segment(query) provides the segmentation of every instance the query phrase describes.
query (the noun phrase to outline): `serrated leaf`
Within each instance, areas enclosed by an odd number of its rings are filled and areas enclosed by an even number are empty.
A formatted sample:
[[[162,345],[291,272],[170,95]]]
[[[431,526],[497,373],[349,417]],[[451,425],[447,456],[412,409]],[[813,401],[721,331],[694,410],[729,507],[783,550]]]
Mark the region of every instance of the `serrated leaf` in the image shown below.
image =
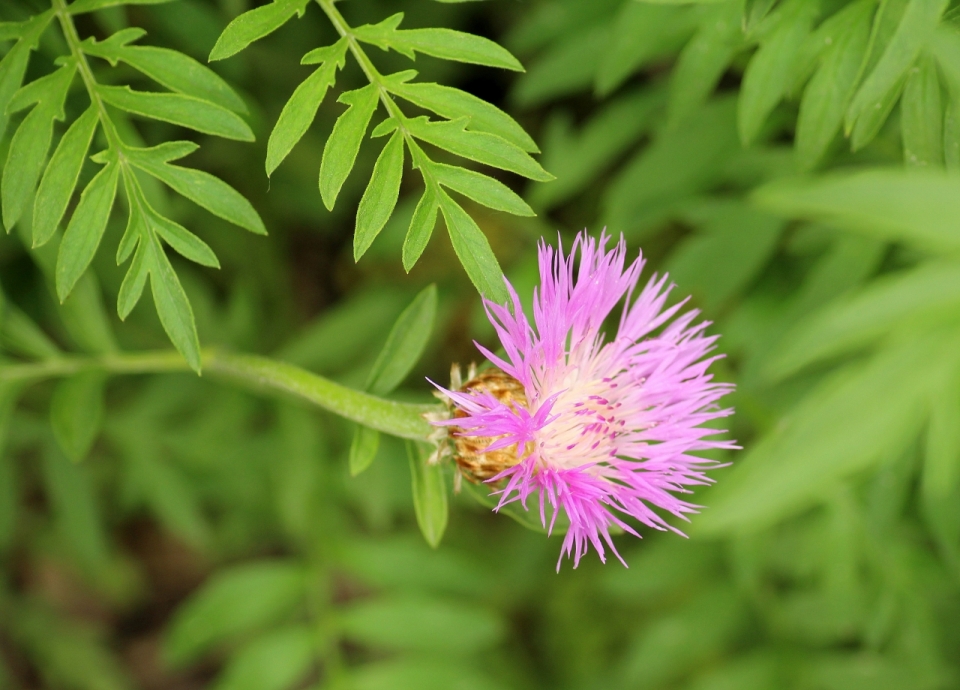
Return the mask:
[[[402,11],[375,25],[365,25],[354,29],[353,33],[361,41],[376,45],[384,50],[392,49],[413,59],[417,52],[442,59],[501,68],[516,71],[523,71],[522,66],[510,52],[491,40],[468,33],[447,29],[424,29],[402,30],[397,29],[404,15]]]
[[[462,90],[434,83],[412,83],[388,78],[386,82],[390,92],[420,107],[452,120],[464,117],[469,118],[468,129],[485,132],[496,135],[526,152],[538,153],[539,149],[534,141],[512,117],[492,104]]]
[[[40,178],[52,138],[54,119],[63,120],[63,106],[67,92],[76,70],[76,63],[72,61],[53,73],[22,88],[14,95],[8,106],[7,113],[38,103],[17,128],[11,140],[0,186],[0,199],[4,226],[9,231],[19,219]]]
[[[101,372],[91,372],[74,375],[60,382],[55,389],[51,401],[51,421],[55,437],[63,452],[74,462],[79,462],[85,458],[99,433],[103,415],[103,395],[105,379]]]
[[[343,65],[343,56],[347,46],[346,40],[342,39],[335,45],[339,46],[339,56],[335,55],[325,61],[318,69],[299,85],[285,105],[272,131],[267,144],[266,171],[268,178],[299,141],[312,123],[328,89],[335,83],[337,69]]]
[[[163,647],[164,656],[173,666],[181,667],[196,659],[214,645],[278,622],[304,599],[304,574],[299,564],[291,561],[260,561],[221,569],[206,582],[177,609],[166,631]]]
[[[821,64],[803,92],[797,124],[796,149],[798,164],[801,170],[811,170],[823,156],[841,128],[844,115],[851,100],[868,44],[873,7],[868,3],[856,3],[837,14],[837,29],[832,38],[833,45],[827,50]]]
[[[316,648],[315,631],[306,625],[290,625],[264,634],[249,642],[232,655],[224,670],[213,685],[213,690],[286,690],[297,685],[313,666]]]
[[[744,145],[751,143],[757,136],[770,113],[783,97],[790,86],[790,78],[801,55],[801,50],[810,31],[814,7],[807,3],[796,2],[782,9],[783,14],[773,31],[761,41],[761,47],[753,57],[745,71],[738,104],[738,131]]]
[[[846,114],[846,130],[852,133],[851,142],[854,150],[861,148],[874,138],[895,103],[908,71],[933,33],[946,4],[946,0],[911,0],[905,10],[901,21],[872,72],[866,78],[854,97]]]
[[[67,7],[68,12],[73,15],[104,9],[121,5],[145,5],[164,4],[173,0],[77,0]]]
[[[224,59],[239,52],[255,41],[271,33],[287,22],[295,13],[301,18],[309,0],[275,0],[271,3],[248,11],[238,16],[230,22],[219,37],[210,54],[208,60],[213,61]]]
[[[328,210],[332,210],[340,190],[354,164],[362,140],[378,102],[378,88],[374,83],[360,89],[343,93],[337,101],[348,104],[348,110],[338,118],[331,134],[325,144],[321,162],[319,186],[323,201]]]
[[[248,125],[235,113],[211,102],[191,96],[181,94],[134,91],[128,86],[119,87],[99,85],[97,91],[106,103],[132,114],[159,120],[186,127],[204,133],[242,141],[252,141],[256,138]]]
[[[943,125],[944,113],[941,101],[939,81],[936,64],[929,58],[921,57],[917,65],[910,70],[904,88],[901,104],[901,131],[904,150],[904,160],[909,167],[940,167],[943,163]]]
[[[247,113],[246,105],[226,81],[209,68],[181,52],[165,48],[149,46],[132,46],[111,41],[115,35],[100,43],[89,40],[84,43],[84,52],[108,60],[113,66],[120,60],[162,85],[176,92],[208,101],[234,112]]]
[[[422,254],[435,227],[439,204],[438,197],[429,184],[420,199],[416,207],[406,234],[402,250],[402,260],[405,271],[409,272]]]
[[[85,189],[64,233],[58,252],[56,271],[56,289],[59,300],[63,302],[70,294],[77,282],[86,270],[95,255],[108,221],[115,197],[120,166],[116,158],[112,157],[90,182]]]
[[[34,202],[32,230],[34,247],[41,246],[51,239],[64,215],[68,204],[73,194],[83,163],[99,121],[97,109],[92,105],[71,125],[63,136],[48,164],[42,179]]]
[[[444,186],[466,196],[476,202],[491,208],[520,216],[531,217],[536,215],[527,203],[504,184],[493,178],[464,168],[438,163],[432,163],[429,168],[437,181]]]
[[[429,448],[424,444],[411,441],[406,441],[411,476],[414,506],[418,524],[425,539],[430,546],[435,548],[439,545],[446,527],[448,518],[448,504],[446,486],[441,465],[437,463],[427,463],[426,459],[429,454]]]
[[[480,294],[485,298],[499,304],[505,304],[509,298],[504,283],[502,270],[485,236],[476,223],[449,195],[441,191],[439,195],[439,205],[444,217],[453,247],[464,268]]]
[[[850,173],[839,173],[812,179],[800,178],[771,183],[760,188],[754,193],[754,200],[763,207],[782,215],[820,219],[833,225],[880,237],[908,242],[922,248],[954,252],[960,244],[960,179],[935,171],[904,171],[879,169]]]
[[[466,158],[498,168],[514,172],[530,179],[543,182],[553,180],[553,176],[548,173],[528,154],[518,147],[495,135],[467,130],[468,118],[462,118],[452,121],[430,122],[425,115],[408,120],[405,124],[408,130],[415,137],[443,149]]]
[[[175,142],[148,149],[126,148],[125,153],[135,166],[163,182],[180,194],[217,216],[257,234],[266,235],[266,230],[258,214],[249,201],[226,183],[214,176],[202,171],[171,165],[164,161],[184,156],[197,147],[187,142]]]
[[[379,432],[366,426],[357,426],[354,432],[349,451],[349,470],[352,477],[358,476],[369,467],[375,458],[379,446],[380,436]]]
[[[141,242],[147,242],[148,258],[150,264],[151,290],[158,316],[164,329],[171,341],[193,370],[199,374],[201,370],[201,358],[199,341],[193,312],[189,301],[175,272],[158,240],[152,238],[148,243],[145,237]]]
[[[390,138],[378,157],[371,178],[358,206],[354,244],[354,259],[358,262],[380,232],[392,214],[398,200],[400,184],[403,172],[404,148],[403,136],[398,130]]]
[[[431,336],[437,305],[437,293],[435,285],[430,285],[419,293],[400,315],[394,324],[380,353],[367,379],[366,389],[375,395],[383,396],[393,391],[407,376],[422,354]]]

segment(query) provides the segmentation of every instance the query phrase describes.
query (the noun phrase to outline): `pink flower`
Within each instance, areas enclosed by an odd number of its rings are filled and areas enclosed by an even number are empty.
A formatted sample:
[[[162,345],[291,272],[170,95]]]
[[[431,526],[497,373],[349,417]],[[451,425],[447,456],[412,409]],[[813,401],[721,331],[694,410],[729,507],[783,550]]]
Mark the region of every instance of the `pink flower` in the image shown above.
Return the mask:
[[[442,390],[454,407],[455,418],[436,423],[452,427],[457,464],[469,479],[486,481],[498,487],[499,507],[518,501],[527,510],[530,497],[535,495],[542,523],[552,530],[560,510],[570,519],[560,555],[573,556],[575,568],[591,544],[605,562],[605,543],[622,563],[610,536],[612,526],[639,537],[628,518],[655,529],[676,531],[655,509],[683,518],[698,507],[676,496],[690,492],[690,487],[712,482],[704,472],[718,464],[692,454],[707,449],[736,447],[732,441],[710,439],[719,432],[703,424],[733,412],[716,406],[720,398],[732,390],[732,385],[714,382],[707,369],[718,356],[709,356],[717,337],[704,335],[708,322],[695,323],[698,311],[680,312],[684,302],[664,308],[672,286],[655,274],[633,300],[644,261],[639,257],[625,269],[626,249],[623,239],[608,252],[609,237],[603,234],[598,242],[581,232],[568,256],[542,242],[539,248],[540,289],[533,294],[533,325],[523,312],[515,289],[507,282],[512,306],[483,301],[507,356],[503,359],[476,345],[497,369],[487,370],[457,391]],[[623,300],[616,337],[607,343],[601,330],[605,318]],[[574,256],[579,250],[579,268],[574,268]]]

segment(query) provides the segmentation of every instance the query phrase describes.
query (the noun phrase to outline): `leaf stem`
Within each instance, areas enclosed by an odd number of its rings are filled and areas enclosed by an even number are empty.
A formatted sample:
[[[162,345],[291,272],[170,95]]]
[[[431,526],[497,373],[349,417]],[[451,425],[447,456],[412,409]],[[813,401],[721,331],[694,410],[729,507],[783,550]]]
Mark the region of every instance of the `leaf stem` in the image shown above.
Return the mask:
[[[110,148],[115,150],[123,158],[123,143],[111,120],[104,104],[97,89],[98,85],[81,45],[81,41],[72,18],[67,7],[65,0],[51,0],[65,38],[73,56],[77,61],[78,69],[87,92],[92,104],[97,108],[98,118],[102,126]]]
[[[316,0],[340,36],[347,39],[349,49],[369,82],[378,86],[379,97],[389,115],[395,119],[414,161],[414,167],[419,168],[426,186],[437,192],[439,185],[429,168],[430,159],[417,144],[406,126],[406,117],[389,92],[384,79],[360,45],[351,28],[335,5],[336,0]]]
[[[427,439],[433,429],[423,416],[432,406],[391,401],[349,388],[296,366],[264,357],[229,353],[213,349],[202,351],[203,372],[236,384],[244,388],[290,396],[309,402],[350,420],[398,437],[421,440]],[[91,371],[100,371],[110,374],[134,374],[184,372],[192,371],[181,355],[173,350],[160,351],[60,357],[36,363],[0,364],[0,383],[29,383]]]

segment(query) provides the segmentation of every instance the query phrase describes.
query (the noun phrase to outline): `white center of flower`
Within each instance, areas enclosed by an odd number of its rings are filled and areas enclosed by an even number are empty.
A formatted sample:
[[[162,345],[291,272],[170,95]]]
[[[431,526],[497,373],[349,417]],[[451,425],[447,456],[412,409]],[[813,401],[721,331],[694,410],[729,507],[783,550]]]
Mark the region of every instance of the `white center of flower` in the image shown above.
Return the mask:
[[[606,461],[617,455],[617,439],[626,429],[627,413],[636,415],[636,410],[624,409],[622,384],[622,377],[601,375],[612,371],[603,365],[603,350],[596,357],[580,359],[582,363],[567,367],[562,379],[554,381],[540,399],[545,399],[557,391],[562,391],[553,405],[551,416],[556,418],[537,433],[536,444],[542,461],[557,469],[570,469],[584,465]]]

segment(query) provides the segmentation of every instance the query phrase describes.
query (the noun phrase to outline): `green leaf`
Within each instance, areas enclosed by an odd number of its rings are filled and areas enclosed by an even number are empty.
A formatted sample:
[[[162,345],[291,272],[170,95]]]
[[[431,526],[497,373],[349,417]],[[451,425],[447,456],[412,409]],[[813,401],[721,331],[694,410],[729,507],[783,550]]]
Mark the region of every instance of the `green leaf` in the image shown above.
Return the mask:
[[[63,136],[47,166],[39,187],[34,203],[32,228],[33,234],[33,246],[42,246],[52,238],[64,214],[75,189],[82,166],[99,121],[96,109],[92,104],[69,128]]]
[[[313,666],[316,650],[315,631],[306,625],[292,625],[266,633],[246,644],[231,657],[224,670],[213,685],[213,690],[285,690],[296,687]]]
[[[946,0],[911,0],[905,10],[901,21],[872,72],[867,76],[851,103],[846,116],[846,131],[852,134],[852,146],[854,150],[860,149],[875,137],[897,99],[907,73],[932,35],[947,4]]]
[[[955,251],[960,245],[960,179],[934,171],[905,171],[877,169],[851,173],[838,173],[814,179],[797,178],[771,183],[758,189],[753,198],[760,206],[785,216],[817,218],[836,226],[884,238],[900,240],[920,247],[942,251]]]
[[[220,268],[219,261],[211,248],[199,238],[182,226],[154,212],[147,214],[149,226],[168,244],[183,257],[204,266],[215,268]]]
[[[387,89],[392,93],[420,107],[452,120],[464,117],[469,118],[468,129],[485,132],[496,135],[526,152],[538,153],[539,149],[534,141],[512,117],[492,104],[462,90],[434,83],[413,83],[390,78],[396,75],[391,75],[386,78]]]
[[[442,655],[462,655],[482,651],[495,645],[505,635],[505,626],[499,616],[484,608],[442,599],[408,594],[404,595],[382,596],[372,600],[351,602],[339,615],[339,624],[346,638],[377,649],[398,650],[411,650],[436,653]]]
[[[53,442],[44,444],[42,455],[42,466],[46,498],[54,518],[55,527],[62,544],[74,554],[82,568],[90,574],[102,569],[109,557],[109,548],[104,528],[99,513],[97,501],[86,466],[70,462]]]
[[[359,426],[355,429],[349,452],[349,470],[352,477],[358,476],[369,467],[375,458],[379,446],[380,436],[379,432],[366,426]]]
[[[58,70],[20,89],[12,98],[7,108],[7,115],[37,102],[36,107],[24,118],[11,140],[0,186],[3,222],[8,232],[18,221],[30,197],[35,191],[52,140],[53,122],[64,118],[63,106],[70,83],[76,71],[76,63],[72,60]]]
[[[960,309],[960,263],[950,262],[928,262],[917,268],[880,277],[859,292],[831,303],[797,323],[784,335],[781,345],[771,352],[765,372],[772,378],[784,378],[811,364],[861,348],[884,336],[904,329],[911,323],[926,321],[933,322]]]
[[[9,117],[7,113],[7,107],[14,94],[20,89],[28,64],[31,51],[36,47],[37,37],[33,36],[33,41],[23,38],[12,47],[0,61],[0,139],[4,138]],[[42,17],[46,18],[44,25],[52,16],[52,10],[36,17],[32,22]]]
[[[476,223],[449,195],[441,191],[439,195],[439,205],[444,217],[452,245],[466,272],[482,297],[499,304],[505,304],[509,299],[504,283],[502,270],[485,236]]]
[[[446,527],[448,518],[448,504],[445,478],[440,463],[428,463],[427,458],[430,452],[429,446],[420,442],[407,441],[407,450],[411,475],[414,506],[418,524],[425,539],[430,546],[435,548],[439,545]]]
[[[84,52],[107,60],[114,66],[119,62],[123,62],[173,91],[208,101],[235,112],[247,113],[246,105],[226,81],[209,68],[179,51],[149,46],[130,46],[113,39],[131,30],[127,29],[99,43],[89,38],[83,45]]]
[[[57,346],[39,326],[11,303],[4,303],[0,315],[0,345],[6,351],[34,359],[46,360],[58,357],[61,353]]]
[[[325,144],[321,162],[319,185],[323,201],[328,210],[332,210],[340,190],[354,164],[362,140],[378,102],[378,87],[373,83],[363,88],[343,93],[337,101],[348,104],[348,110],[337,119],[332,132]]]
[[[327,90],[335,83],[337,69],[343,67],[345,52],[348,46],[346,39],[341,39],[335,46],[336,54],[325,60],[319,68],[299,85],[285,105],[268,140],[266,160],[266,171],[268,178],[300,140],[314,119]]]
[[[741,29],[741,11],[737,3],[724,2],[716,8],[705,12],[698,31],[681,51],[670,78],[668,112],[668,120],[675,125],[702,107],[714,89],[736,53],[743,46],[743,33]]]
[[[205,172],[168,164],[169,160],[182,157],[197,147],[189,142],[172,142],[148,149],[126,148],[125,153],[134,165],[163,182],[180,194],[217,216],[257,234],[266,235],[266,230],[261,219],[249,201],[230,186],[218,178]]]
[[[786,424],[757,443],[711,496],[710,510],[699,516],[693,528],[703,534],[727,534],[740,531],[758,530],[794,514],[824,498],[842,480],[904,450],[920,429],[927,394],[956,364],[958,349],[957,333],[917,333],[882,351],[864,366],[849,366],[825,381],[795,408]]]
[[[200,549],[209,548],[211,540],[210,530],[193,487],[184,474],[167,458],[163,457],[164,451],[159,439],[144,436],[143,427],[132,425],[126,429],[114,431],[110,440],[122,443],[127,464],[127,481],[163,526],[195,548]]]
[[[100,10],[121,5],[145,5],[164,4],[172,0],[77,0],[66,8],[73,15]]]
[[[353,33],[361,41],[376,45],[384,50],[392,49],[413,59],[418,52],[442,59],[501,68],[516,71],[523,71],[522,66],[510,52],[493,41],[479,36],[449,29],[426,29],[398,30],[397,28],[404,16],[402,12],[394,15],[375,25],[365,25],[354,29]]]
[[[406,234],[402,250],[402,258],[404,269],[408,272],[412,269],[423,252],[435,227],[439,204],[437,195],[432,186],[428,184],[415,209]]]
[[[704,203],[685,210],[685,220],[697,227],[697,232],[685,239],[669,257],[665,267],[674,282],[697,296],[706,308],[713,310],[735,295],[743,291],[767,264],[775,250],[785,224],[783,220],[758,211],[742,202],[730,201],[717,203]]]
[[[157,312],[164,330],[176,348],[184,357],[191,368],[199,374],[201,370],[200,346],[193,312],[188,299],[176,274],[158,240],[152,238],[147,245],[148,253],[146,259],[150,262],[151,290]]]
[[[370,180],[358,206],[354,242],[354,258],[357,262],[366,251],[383,228],[395,208],[399,195],[399,189],[403,171],[404,153],[403,135],[397,130],[390,138],[378,157]]]
[[[960,494],[960,398],[958,394],[957,379],[955,375],[950,378],[932,394],[930,419],[926,440],[926,450],[921,481],[921,497],[924,516],[942,545],[956,558],[959,554],[957,545],[960,534],[960,503],[956,500]]]
[[[791,84],[790,78],[801,56],[801,50],[810,32],[815,6],[810,3],[794,2],[781,9],[782,15],[773,31],[761,41],[761,46],[750,62],[744,74],[738,105],[738,130],[744,146],[751,143],[757,136],[770,113],[785,95]]]
[[[304,600],[305,590],[304,573],[296,562],[279,560],[254,562],[220,569],[178,608],[166,630],[163,648],[164,659],[175,666],[181,667],[194,661],[213,646],[279,622]]]
[[[796,133],[796,150],[800,170],[810,170],[819,162],[836,136],[843,122],[843,118],[851,99],[867,49],[873,6],[869,3],[854,3],[831,19],[836,29],[830,36],[832,44],[826,51],[821,64],[805,89],[801,100]]]
[[[547,184],[536,185],[529,196],[531,203],[542,208],[550,208],[572,197],[583,190],[655,125],[662,112],[664,94],[661,89],[644,89],[610,101],[586,122],[575,129],[567,112],[560,111],[551,116],[545,127],[543,165],[556,175],[557,179]]]
[[[459,167],[438,163],[430,163],[430,171],[440,184],[490,208],[525,217],[531,217],[537,215],[522,198],[498,180],[474,171]]]
[[[656,60],[672,57],[687,41],[694,29],[697,15],[687,8],[658,3],[630,2],[622,4],[614,22],[613,34],[603,53],[595,79],[596,91],[599,96],[607,96],[623,84],[632,74]]]
[[[150,266],[147,260],[148,254],[147,243],[141,241],[138,245],[132,262],[122,282],[118,295],[117,311],[121,320],[125,320],[141,298],[150,270]]]
[[[99,371],[75,375],[60,382],[54,391],[51,401],[51,421],[55,438],[66,455],[74,462],[79,462],[85,458],[99,433],[103,415],[104,377]]]
[[[437,304],[437,293],[435,285],[430,285],[419,293],[400,315],[394,324],[380,353],[368,377],[366,389],[375,395],[383,396],[393,391],[407,376],[422,354],[432,333]]]
[[[944,121],[944,157],[947,170],[953,173],[960,172],[960,106],[952,95],[947,105]]]
[[[287,22],[295,14],[300,18],[304,13],[308,0],[275,0],[270,4],[261,6],[243,13],[231,21],[224,30],[211,51],[208,60],[213,61],[224,59],[239,52],[255,41],[271,33]]]
[[[591,22],[583,25],[582,30],[572,31],[563,41],[558,41],[540,55],[527,74],[517,81],[517,88],[513,92],[513,100],[520,106],[529,107],[541,104],[555,98],[590,89],[594,82],[596,73],[610,42],[611,27],[608,22]]]
[[[944,112],[941,102],[939,81],[936,64],[929,58],[921,57],[917,65],[910,70],[904,88],[901,104],[901,129],[906,165],[913,167],[941,167],[943,163],[943,126]]]
[[[84,190],[77,207],[71,218],[59,247],[56,270],[56,289],[59,300],[63,302],[70,294],[77,282],[86,270],[95,255],[108,221],[115,197],[120,166],[115,154],[110,151],[107,163],[90,182]]]
[[[425,115],[405,121],[405,125],[413,136],[457,155],[498,168],[514,172],[530,179],[543,182],[553,180],[553,176],[548,173],[527,153],[518,147],[495,135],[482,132],[470,131],[465,128],[469,121],[466,117],[451,121],[430,122]]]
[[[960,95],[960,32],[948,25],[940,24],[930,39],[926,47],[934,56],[952,95]]]
[[[211,102],[191,96],[181,94],[134,91],[128,86],[120,87],[99,85],[96,90],[105,102],[126,112],[148,118],[165,121],[201,132],[241,141],[252,141],[256,138],[248,125],[235,113]]]

